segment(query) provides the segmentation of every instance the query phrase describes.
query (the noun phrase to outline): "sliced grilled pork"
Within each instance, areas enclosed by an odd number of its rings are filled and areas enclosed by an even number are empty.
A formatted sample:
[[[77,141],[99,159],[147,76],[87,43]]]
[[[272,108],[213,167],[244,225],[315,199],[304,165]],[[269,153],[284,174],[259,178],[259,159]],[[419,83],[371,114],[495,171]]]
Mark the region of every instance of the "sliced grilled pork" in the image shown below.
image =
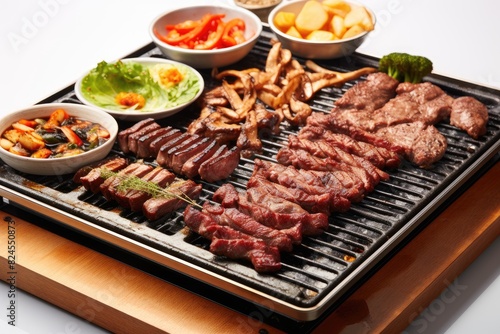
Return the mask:
[[[126,158],[118,157],[107,162],[101,166],[93,168],[89,173],[79,179],[79,181],[86,189],[91,191],[96,194],[100,192],[100,185],[106,180],[102,176],[102,170],[104,169],[108,170],[112,172],[116,172],[124,168],[129,164]]]
[[[156,121],[152,118],[148,118],[135,123],[133,126],[123,130],[119,132],[117,136],[119,145],[122,152],[127,153],[129,152],[128,141],[128,139],[129,135],[138,131],[142,128],[151,124],[155,122]]]
[[[220,155],[216,153],[211,157],[202,163],[198,171],[199,174],[202,179],[208,182],[214,182],[228,178],[238,165],[240,158],[240,149],[235,146],[229,149],[223,150]],[[222,149],[225,145],[221,146]]]
[[[163,197],[153,197],[145,201],[142,208],[143,214],[150,220],[156,220],[178,209],[185,207],[189,203],[185,200],[196,200],[199,196],[202,190],[202,186],[191,180],[183,180],[178,182],[176,181],[169,185],[168,191],[171,195]]]
[[[472,97],[460,97],[455,99],[452,105],[452,109],[450,117],[450,124],[459,128],[467,132],[472,138],[477,139],[486,133],[486,125],[488,121],[488,111],[485,105]]]

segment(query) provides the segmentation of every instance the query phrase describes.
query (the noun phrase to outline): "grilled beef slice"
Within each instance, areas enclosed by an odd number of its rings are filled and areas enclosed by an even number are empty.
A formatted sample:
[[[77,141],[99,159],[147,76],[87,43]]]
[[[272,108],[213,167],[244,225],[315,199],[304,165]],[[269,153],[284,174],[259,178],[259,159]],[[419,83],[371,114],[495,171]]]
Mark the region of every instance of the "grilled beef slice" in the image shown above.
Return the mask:
[[[451,114],[450,117],[450,124],[459,128],[467,132],[472,138],[477,139],[486,133],[486,125],[488,121],[488,111],[485,105],[472,97],[459,97],[453,101]]]
[[[182,174],[189,178],[193,178],[198,176],[198,171],[202,163],[204,162],[214,155],[220,147],[216,140],[212,140],[202,151],[190,157],[183,165],[181,171]]]
[[[140,212],[142,208],[144,202],[151,197],[151,193],[139,190],[133,189],[125,192],[117,193],[115,197],[120,205],[124,207],[136,212]],[[169,171],[161,167],[156,167],[147,174],[140,178],[145,182],[149,182],[155,184],[160,187],[163,188],[174,181],[175,175]]]
[[[141,178],[154,169],[152,166],[141,163],[133,163],[125,168],[116,175],[109,178],[102,184],[100,188],[103,196],[109,201],[113,200],[117,200],[116,196],[119,191],[118,188],[123,181],[119,176],[125,175],[130,177],[131,176]],[[107,181],[110,180],[110,182]]]
[[[417,103],[421,115],[418,120],[422,121],[427,124],[435,124],[449,118],[452,104],[454,99],[443,91],[441,88],[429,82],[424,82],[420,83],[401,83],[396,90],[397,96],[399,98],[403,98]]]
[[[119,146],[122,152],[127,153],[129,152],[128,141],[129,134],[130,135],[138,131],[142,128],[151,124],[155,122],[156,121],[152,118],[148,118],[135,123],[133,126],[123,130],[119,132],[117,136],[118,140]]]
[[[396,89],[399,83],[397,80],[381,72],[377,72],[368,75],[365,81],[360,81],[344,93],[335,103],[336,107],[342,109],[349,109],[371,111],[375,110],[381,107],[396,95]]]
[[[174,182],[168,186],[168,191],[172,196],[160,197],[154,197],[147,200],[143,203],[142,212],[149,220],[156,220],[176,210],[184,207],[188,204],[187,200],[196,200],[199,196],[202,190],[202,186],[191,180],[182,180],[184,181]]]
[[[171,161],[170,165],[172,170],[178,174],[181,174],[184,163],[192,157],[192,156],[197,154],[204,150],[213,140],[210,138],[202,138],[200,137],[190,143],[187,141],[180,146],[179,149],[174,152],[171,157]]]
[[[213,195],[213,200],[220,203],[224,207],[233,207],[250,216],[260,223],[269,227],[284,231],[290,236],[295,244],[301,241],[302,236],[297,233],[298,229],[302,235],[318,235],[324,232],[328,226],[328,217],[323,214],[312,214],[299,207],[295,210],[289,209],[284,212],[283,208],[285,205],[292,206],[297,206],[289,201],[286,205],[284,199],[275,198],[271,198],[264,193],[258,193],[258,188],[252,188],[247,191],[238,191],[230,184],[228,183],[221,186]],[[271,210],[271,204],[279,202],[282,207],[282,211]]]
[[[405,123],[384,128],[378,130],[375,134],[395,144],[404,148],[405,152],[405,158],[415,165],[421,168],[430,168],[436,162],[440,160],[445,153],[447,148],[447,140],[433,125],[427,125],[422,122],[413,122],[411,123]]]
[[[242,259],[250,261],[257,272],[275,272],[281,269],[280,255],[279,250],[275,247],[270,247],[263,241],[236,230],[228,226],[219,225],[210,215],[199,211],[190,205],[184,210],[184,220],[187,226],[196,233],[212,241],[210,247],[210,251],[214,254],[233,259]]]
[[[240,149],[236,146],[235,146],[226,150],[220,154],[215,154],[201,164],[198,173],[202,179],[208,182],[213,182],[221,180],[228,178],[238,165],[240,160]],[[220,147],[224,147],[224,145]]]
[[[311,170],[327,172],[342,171],[349,173],[353,177],[358,179],[362,182],[366,192],[372,192],[376,184],[375,181],[364,168],[350,166],[345,163],[336,161],[328,157],[316,157],[308,151],[303,149],[291,149],[287,147],[283,147],[278,151],[277,158],[278,162],[284,165],[291,165],[299,169]]]
[[[359,202],[364,196],[364,187],[360,181],[356,182],[344,172],[326,172],[322,174],[317,174],[312,171],[301,169],[297,169],[293,166],[286,166],[271,162],[255,159],[253,175],[258,175],[267,179],[273,182],[278,183],[286,187],[302,189],[309,193],[320,194],[329,193],[333,196],[338,196],[343,197],[352,202]],[[324,174],[330,174],[328,177]]]
[[[258,188],[264,192],[266,192],[270,195],[280,197],[286,200],[297,204],[307,211],[313,213],[323,213],[328,215],[333,211],[345,211],[350,207],[350,203],[348,200],[344,200],[340,197],[334,199],[339,200],[340,203],[334,203],[336,207],[332,207],[332,196],[327,193],[319,195],[313,194],[309,194],[300,189],[286,187],[258,176],[252,176],[247,183],[247,188]]]
[[[137,154],[138,148],[138,140],[143,136],[151,132],[161,128],[161,127],[158,123],[154,122],[150,124],[129,135],[127,139],[127,143],[129,151],[130,152],[134,154]]]
[[[181,135],[183,133],[178,129],[174,128],[170,130],[154,139],[153,140],[149,145],[149,150],[153,156],[156,156],[161,147],[166,143],[171,140]]]
[[[128,165],[128,161],[124,158],[118,157],[107,162],[100,166],[94,168],[88,173],[84,176],[79,179],[79,181],[86,189],[91,191],[96,194],[100,192],[100,185],[106,180],[102,176],[102,168],[106,169],[112,172],[116,172],[124,168]]]
[[[136,156],[139,158],[148,158],[156,156],[156,151],[150,150],[150,146],[151,142],[160,136],[166,133],[172,129],[171,127],[162,127],[145,134],[137,140],[137,149]]]
[[[299,131],[298,138],[312,140],[325,140],[329,145],[340,148],[346,152],[353,154],[366,159],[372,163],[375,166],[381,169],[394,169],[400,166],[401,158],[397,154],[382,147],[378,147],[369,143],[359,141],[347,135],[341,133],[337,133],[321,127],[307,125]]]
[[[169,152],[171,149],[176,147],[186,140],[191,139],[192,139],[192,135],[188,133],[183,133],[171,139],[164,143],[157,152],[157,155],[156,160],[159,165],[164,167],[168,167]]]
[[[277,247],[280,251],[284,251],[288,252],[292,250],[293,246],[291,238],[279,230],[263,225],[247,215],[234,208],[225,208],[219,205],[212,205],[205,201],[202,212],[209,214],[219,225],[227,226],[259,239],[261,239],[269,246]]]

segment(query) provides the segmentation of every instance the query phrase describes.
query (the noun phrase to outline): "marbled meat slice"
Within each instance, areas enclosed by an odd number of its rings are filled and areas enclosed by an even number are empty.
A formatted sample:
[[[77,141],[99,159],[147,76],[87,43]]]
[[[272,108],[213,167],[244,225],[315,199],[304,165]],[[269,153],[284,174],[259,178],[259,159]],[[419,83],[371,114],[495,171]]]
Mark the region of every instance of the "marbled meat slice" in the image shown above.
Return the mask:
[[[309,170],[297,169],[293,165],[286,166],[277,163],[255,159],[253,175],[257,175],[287,187],[302,189],[309,193],[320,194],[329,193],[333,196],[338,196],[343,197],[352,202],[360,202],[364,197],[365,190],[362,183],[358,180],[356,182],[348,176],[348,173],[342,171],[336,172],[323,172],[323,174],[315,173]]]
[[[415,122],[396,125],[380,129],[374,134],[383,138],[405,149],[405,158],[413,164],[421,168],[430,168],[435,163],[440,160],[445,153],[447,148],[447,139],[432,125],[427,125],[422,122]]]
[[[247,215],[234,208],[225,208],[219,205],[215,205],[205,202],[202,211],[209,215],[220,225],[227,226],[264,241],[267,245],[276,247],[281,251],[290,252],[294,246],[289,236],[279,230],[263,225]]]
[[[436,85],[429,82],[415,83],[410,83],[406,82],[398,85],[396,92],[399,97],[413,101],[418,105],[418,108],[421,115],[419,120],[427,124],[434,124],[449,119],[452,104],[454,99],[443,91],[441,88]]]
[[[401,162],[400,156],[394,152],[390,151],[385,148],[380,147],[361,141],[356,140],[348,135],[331,131],[322,127],[307,125],[299,131],[298,136],[300,139],[319,140],[325,140],[330,145],[338,147],[347,152],[364,158],[371,162],[375,166],[381,169],[393,169],[398,168]]]
[[[335,107],[343,109],[352,109],[370,111],[376,110],[381,107],[396,95],[396,89],[399,83],[397,80],[382,72],[378,72],[367,75],[366,80],[357,83],[349,89],[335,102]]]
[[[278,248],[269,246],[263,241],[236,230],[228,226],[219,225],[211,216],[196,209],[189,204],[184,211],[184,219],[185,223],[191,230],[205,238],[211,240],[210,251],[214,254],[232,259],[243,259],[251,262],[254,268],[258,272],[275,272],[281,269],[280,254]]]

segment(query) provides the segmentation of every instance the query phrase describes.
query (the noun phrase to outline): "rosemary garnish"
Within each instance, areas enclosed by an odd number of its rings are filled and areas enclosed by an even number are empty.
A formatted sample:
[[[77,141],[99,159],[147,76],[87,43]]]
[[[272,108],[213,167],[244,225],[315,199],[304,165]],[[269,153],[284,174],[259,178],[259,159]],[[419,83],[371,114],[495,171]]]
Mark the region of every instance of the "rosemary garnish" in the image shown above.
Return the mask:
[[[200,208],[202,207],[198,204],[186,194],[179,190],[180,186],[188,181],[178,178],[177,178],[164,188],[153,182],[144,180],[136,176],[132,175],[122,174],[111,171],[106,168],[101,168],[101,177],[105,179],[112,177],[116,177],[120,179],[120,182],[116,189],[120,192],[125,192],[129,190],[135,190],[144,192],[150,195],[154,198],[176,198],[184,201],[196,207]]]

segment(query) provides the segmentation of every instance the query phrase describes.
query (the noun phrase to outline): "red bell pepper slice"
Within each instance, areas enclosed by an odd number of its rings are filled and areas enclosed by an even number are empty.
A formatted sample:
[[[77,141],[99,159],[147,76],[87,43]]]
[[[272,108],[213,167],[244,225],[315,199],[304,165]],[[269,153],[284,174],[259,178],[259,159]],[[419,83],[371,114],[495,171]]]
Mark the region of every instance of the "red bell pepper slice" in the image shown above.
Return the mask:
[[[155,29],[155,33],[159,39],[171,45],[176,45],[187,42],[205,34],[209,29],[212,21],[223,18],[226,14],[206,14],[201,20],[200,24],[190,31],[184,34],[177,33],[172,36],[168,34],[166,36],[159,34]]]
[[[206,37],[196,41],[193,48],[197,50],[209,50],[218,47],[220,41],[223,35],[225,25],[222,20],[212,21],[212,28],[208,32]]]
[[[166,25],[166,29],[170,31],[170,30],[174,30],[178,32],[180,34],[184,34],[194,29],[202,23],[202,21],[200,20],[189,20],[173,25]]]
[[[242,19],[234,18],[226,23],[222,39],[223,44],[228,47],[236,45],[241,43],[245,41],[244,34],[245,27],[245,23]]]

